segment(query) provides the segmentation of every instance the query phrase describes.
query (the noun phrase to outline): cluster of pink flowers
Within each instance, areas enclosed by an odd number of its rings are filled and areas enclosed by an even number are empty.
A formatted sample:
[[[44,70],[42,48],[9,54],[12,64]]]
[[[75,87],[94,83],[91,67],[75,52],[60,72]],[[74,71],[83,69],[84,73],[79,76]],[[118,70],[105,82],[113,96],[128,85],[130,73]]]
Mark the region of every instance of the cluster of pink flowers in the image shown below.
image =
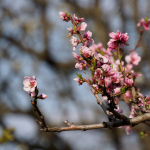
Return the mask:
[[[109,33],[109,36],[113,39],[109,39],[111,40],[107,43],[108,46],[108,50],[112,51],[116,51],[118,47],[119,43],[121,48],[122,47],[125,45],[128,45],[127,40],[128,42],[129,36],[127,35],[128,33],[123,34],[123,32],[122,34],[119,30],[115,33],[113,32]]]
[[[42,94],[38,96],[38,92],[37,87],[38,82],[36,81],[36,77],[35,76],[31,77],[25,76],[23,82],[24,87],[23,88],[27,93],[28,91],[28,93],[32,98],[36,98],[43,99],[47,98],[47,95],[43,94]]]
[[[102,92],[104,88],[106,88],[106,92],[111,95],[120,93],[122,88],[125,86],[128,88],[132,87],[133,81],[133,74],[135,78],[136,77],[139,76],[132,70],[133,66],[131,65],[138,65],[141,59],[136,52],[131,53],[129,56],[126,56],[127,65],[125,66],[124,67],[124,62],[122,62],[123,69],[125,70],[125,77],[123,77],[123,75],[121,71],[120,70],[120,63],[119,59],[115,61],[112,52],[117,50],[119,46],[121,47],[125,45],[129,45],[127,43],[129,37],[126,32],[125,34],[124,34],[119,31],[110,33],[109,35],[112,39],[108,42],[108,48],[106,49],[103,47],[101,43],[97,44],[98,45],[94,44],[94,40],[90,38],[92,37],[92,32],[86,31],[85,30],[87,26],[88,25],[84,22],[84,18],[79,18],[75,16],[75,13],[73,17],[75,24],[76,22],[76,26],[75,28],[79,31],[85,31],[82,35],[82,39],[78,39],[78,38],[72,35],[77,34],[76,30],[72,29],[72,27],[71,26],[68,30],[70,31],[69,36],[71,36],[71,43],[73,46],[73,50],[75,51],[78,45],[82,43],[82,44],[79,49],[80,51],[81,56],[80,57],[77,53],[73,53],[73,55],[76,59],[77,61],[74,67],[80,70],[85,70],[89,67],[90,71],[92,67],[92,72],[94,76],[90,81],[93,87]],[[79,79],[75,78],[75,79],[79,84],[83,83],[81,79]],[[61,16],[60,19],[64,20]],[[79,23],[82,23],[78,26],[78,25]],[[89,44],[93,44],[91,45],[89,47]],[[103,96],[105,96],[104,94],[103,92]],[[88,58],[88,63],[87,61]]]
[[[150,30],[149,29],[150,23],[150,18],[144,18],[146,19],[142,18],[137,25],[137,27],[139,27],[143,26],[146,31]]]
[[[125,44],[127,47],[128,43],[127,42],[129,38],[128,33],[122,33],[118,30],[116,33],[112,32],[109,35],[111,38],[109,42],[107,43],[108,47],[106,50],[100,42],[97,46],[92,38],[92,32],[86,30],[87,25],[84,21],[84,18],[77,18],[74,13],[73,19],[71,20],[74,26],[75,26],[73,30],[72,27],[68,28],[69,32],[69,36],[71,36],[71,43],[73,46],[73,50],[75,51],[78,45],[82,44],[79,49],[81,56],[76,53],[73,53],[73,57],[75,57],[76,61],[75,68],[85,71],[88,67],[91,72],[91,77],[85,80],[80,74],[77,78],[73,79],[78,82],[80,86],[84,82],[86,82],[96,90],[94,91],[102,94],[103,100],[107,100],[109,105],[111,105],[111,100],[108,98],[113,95],[115,99],[115,105],[114,109],[118,112],[121,113],[124,111],[119,109],[119,97],[123,94],[126,101],[128,102],[132,99],[131,90],[130,90],[134,82],[135,78],[141,76],[141,74],[137,74],[133,69],[133,66],[137,66],[141,60],[141,58],[136,52],[132,50],[130,54],[125,57],[126,65],[121,59],[120,50]],[[148,18],[147,20],[141,19],[137,26],[144,26],[145,30],[149,30],[148,26],[150,25],[150,21]],[[135,117],[134,110],[134,105],[131,108],[131,113],[129,117],[131,118]],[[127,134],[131,133],[131,126],[124,126]],[[150,108],[150,97],[148,97],[145,106]],[[143,106],[143,102],[139,97],[139,106]],[[118,51],[117,56],[111,52]],[[74,34],[78,34],[80,39],[74,36]],[[79,31],[86,31],[82,35]],[[64,17],[59,17],[64,21]],[[79,25],[77,24],[82,23]]]

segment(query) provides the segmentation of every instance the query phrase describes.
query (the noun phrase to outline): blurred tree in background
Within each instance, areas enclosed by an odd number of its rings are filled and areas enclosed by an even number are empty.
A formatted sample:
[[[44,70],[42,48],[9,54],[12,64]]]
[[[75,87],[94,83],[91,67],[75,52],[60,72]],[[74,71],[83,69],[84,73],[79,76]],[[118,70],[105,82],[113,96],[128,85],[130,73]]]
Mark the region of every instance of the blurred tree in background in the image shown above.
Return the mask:
[[[90,92],[90,88],[86,85],[80,86],[73,80],[76,76],[77,69],[74,69],[75,61],[72,55],[72,47],[68,38],[66,38],[67,34],[66,28],[70,26],[62,21],[58,13],[65,10],[70,14],[75,14],[79,17],[84,17],[88,25],[87,29],[92,32],[95,43],[102,42],[104,47],[107,48],[107,43],[109,39],[109,32],[115,32],[119,30],[124,33],[127,32],[129,36],[129,45],[124,52],[124,54],[129,53],[129,50],[134,48],[137,42],[139,36],[139,32],[136,26],[137,22],[143,17],[150,17],[150,0],[96,0],[34,0],[0,0],[0,89],[0,133],[4,129],[14,128],[13,141],[3,143],[0,147],[0,149],[13,150],[85,150],[97,149],[110,150],[126,150],[130,149],[143,150],[148,150],[150,146],[150,137],[141,138],[139,132],[150,128],[144,125],[139,125],[135,127],[132,134],[127,136],[122,128],[118,128],[110,130],[100,129],[84,132],[78,131],[74,131],[59,133],[47,133],[39,132],[39,127],[35,120],[39,116],[34,112],[30,102],[31,99],[22,88],[22,83],[24,76],[31,76],[36,75],[40,92],[48,95],[47,99],[43,101],[38,101],[38,105],[45,117],[47,124],[51,126],[62,126],[65,119],[76,124],[90,124],[99,123],[107,119],[99,106],[97,106],[96,99]],[[150,45],[150,31],[144,33],[140,48],[137,51],[142,58],[140,65],[135,70],[144,74],[137,81],[138,85],[144,94],[150,95]],[[121,102],[120,104],[123,109],[125,114],[129,116],[129,109],[125,103]]]

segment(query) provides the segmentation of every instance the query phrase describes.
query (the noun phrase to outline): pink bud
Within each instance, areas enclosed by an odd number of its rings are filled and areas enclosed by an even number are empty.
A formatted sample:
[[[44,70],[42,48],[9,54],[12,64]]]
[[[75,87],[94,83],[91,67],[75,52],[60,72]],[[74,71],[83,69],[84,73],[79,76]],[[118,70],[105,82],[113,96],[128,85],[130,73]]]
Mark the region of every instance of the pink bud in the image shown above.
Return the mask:
[[[44,99],[48,97],[46,96],[48,95],[42,94],[38,97],[41,99]]]

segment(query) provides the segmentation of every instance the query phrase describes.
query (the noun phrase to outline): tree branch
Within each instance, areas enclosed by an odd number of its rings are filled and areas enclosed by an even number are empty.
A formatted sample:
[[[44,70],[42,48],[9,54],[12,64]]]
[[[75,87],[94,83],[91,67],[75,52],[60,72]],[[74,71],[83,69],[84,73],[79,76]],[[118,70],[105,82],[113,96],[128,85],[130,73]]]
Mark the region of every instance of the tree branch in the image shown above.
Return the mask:
[[[146,113],[143,115],[141,115],[134,118],[130,119],[130,122],[129,123],[125,122],[122,120],[117,120],[114,122],[104,122],[100,124],[84,125],[77,125],[71,124],[67,121],[64,121],[64,123],[68,126],[66,127],[48,127],[45,129],[40,129],[40,131],[51,132],[55,132],[68,131],[72,131],[79,130],[84,131],[94,129],[107,128],[114,127],[118,127],[127,125],[131,125],[134,126],[140,123],[144,123],[142,122],[150,120],[150,113]]]

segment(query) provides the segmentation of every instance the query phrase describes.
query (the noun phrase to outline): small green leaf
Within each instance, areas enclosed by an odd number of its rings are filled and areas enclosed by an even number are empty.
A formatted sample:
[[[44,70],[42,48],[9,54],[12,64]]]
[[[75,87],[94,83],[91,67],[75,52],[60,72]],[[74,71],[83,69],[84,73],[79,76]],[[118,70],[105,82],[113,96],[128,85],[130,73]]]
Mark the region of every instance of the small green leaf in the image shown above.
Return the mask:
[[[127,87],[125,85],[121,90],[122,93],[125,93],[127,91]]]
[[[89,80],[90,84],[92,85],[93,84],[91,80]]]
[[[68,17],[69,17],[69,13],[68,15],[66,11],[64,11],[65,15]]]
[[[77,74],[76,72],[77,77],[82,80],[83,78],[81,74]]]
[[[76,32],[76,26],[73,26],[73,28]]]

